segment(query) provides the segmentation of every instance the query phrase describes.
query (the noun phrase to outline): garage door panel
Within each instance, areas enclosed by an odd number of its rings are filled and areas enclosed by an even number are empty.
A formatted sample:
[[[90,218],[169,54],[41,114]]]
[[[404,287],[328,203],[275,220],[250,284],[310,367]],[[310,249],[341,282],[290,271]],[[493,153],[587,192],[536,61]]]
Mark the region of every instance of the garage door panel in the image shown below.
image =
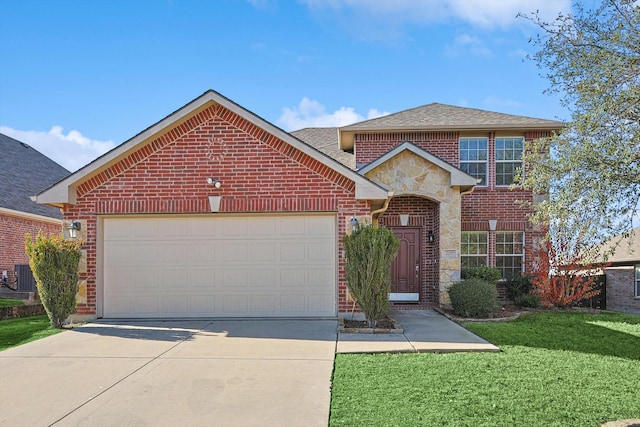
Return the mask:
[[[162,295],[162,311],[170,315],[184,315],[188,314],[188,299],[186,295],[172,295]]]
[[[185,265],[189,259],[188,244],[181,242],[174,243],[163,245],[159,247],[159,255],[160,259],[164,265]]]
[[[104,317],[182,317],[205,316],[211,317],[332,316],[336,314],[335,216],[320,216],[182,217],[153,217],[105,218],[103,227]]]
[[[272,268],[254,268],[248,272],[249,278],[249,284],[250,282],[253,289],[268,288],[274,288],[278,282],[276,280],[277,274],[276,270]]]
[[[214,295],[206,294],[202,294],[198,295],[190,295],[188,299],[188,312],[197,315],[211,315],[211,313],[215,312],[216,302],[216,298]]]
[[[184,243],[187,247],[187,257],[184,261],[185,263],[210,265],[212,263],[216,260],[216,253],[215,248],[205,242],[201,241],[194,241],[196,242]]]
[[[309,262],[314,263],[326,263],[331,262],[335,255],[335,246],[333,242],[327,241],[322,242],[312,242],[308,243],[308,258]]]
[[[280,260],[285,262],[290,261],[304,261],[307,255],[306,244],[305,242],[295,242],[283,242],[280,246]]]
[[[232,263],[239,264],[244,261],[246,262],[249,256],[249,252],[248,243],[245,241],[241,241],[237,242],[233,241],[224,242],[220,244],[224,244],[223,259],[226,263]]]

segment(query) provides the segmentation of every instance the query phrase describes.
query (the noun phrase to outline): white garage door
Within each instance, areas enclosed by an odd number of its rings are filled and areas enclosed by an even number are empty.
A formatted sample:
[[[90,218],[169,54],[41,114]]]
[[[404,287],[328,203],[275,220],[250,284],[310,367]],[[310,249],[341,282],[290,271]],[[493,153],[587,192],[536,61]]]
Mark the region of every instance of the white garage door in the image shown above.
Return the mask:
[[[103,224],[103,315],[108,318],[201,317],[271,317],[336,316],[336,261],[335,216],[321,216],[179,217],[147,217],[105,218]]]

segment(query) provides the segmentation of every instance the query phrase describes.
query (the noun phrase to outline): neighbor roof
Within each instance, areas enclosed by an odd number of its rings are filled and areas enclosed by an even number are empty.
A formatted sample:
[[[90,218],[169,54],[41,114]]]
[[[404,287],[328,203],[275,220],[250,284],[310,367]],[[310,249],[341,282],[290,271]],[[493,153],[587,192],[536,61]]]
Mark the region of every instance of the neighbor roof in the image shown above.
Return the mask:
[[[338,145],[338,128],[334,127],[328,128],[306,128],[291,132],[291,134],[304,142],[338,161],[344,165],[352,169],[355,169],[355,156],[351,153],[346,152],[340,149]]]
[[[62,215],[59,209],[41,205],[31,200],[30,197],[38,193],[68,175],[70,172],[52,160],[26,144],[0,133],[0,153],[2,164],[2,179],[0,179],[0,208],[8,209],[62,220]]]
[[[558,121],[528,117],[488,111],[472,108],[460,107],[437,103],[432,103],[423,106],[417,107],[381,117],[360,122],[340,128],[340,146],[344,149],[350,149],[353,145],[353,134],[358,132],[375,131],[413,131],[436,130],[442,131],[449,130],[467,131],[480,130],[533,129],[550,130],[561,129],[565,124]]]
[[[640,228],[635,228],[627,235],[620,235],[613,237],[604,243],[602,247],[603,254],[615,248],[615,252],[611,255],[607,257],[607,261],[613,265],[635,264],[640,262]]]

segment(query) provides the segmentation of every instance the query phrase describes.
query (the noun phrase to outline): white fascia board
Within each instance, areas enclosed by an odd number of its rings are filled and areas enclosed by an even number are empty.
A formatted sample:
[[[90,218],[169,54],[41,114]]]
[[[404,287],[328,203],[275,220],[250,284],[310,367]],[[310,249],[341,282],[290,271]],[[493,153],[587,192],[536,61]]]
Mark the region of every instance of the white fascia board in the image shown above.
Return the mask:
[[[60,224],[61,225],[63,221],[60,219],[45,216],[41,215],[4,208],[0,207],[0,214],[5,214],[5,215],[17,217],[26,219],[50,223],[56,225]]]

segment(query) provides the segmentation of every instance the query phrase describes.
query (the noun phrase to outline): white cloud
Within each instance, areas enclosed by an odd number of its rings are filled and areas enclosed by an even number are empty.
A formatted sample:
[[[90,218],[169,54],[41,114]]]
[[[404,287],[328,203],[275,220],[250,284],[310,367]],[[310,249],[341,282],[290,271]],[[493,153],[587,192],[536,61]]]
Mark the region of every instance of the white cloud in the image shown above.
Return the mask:
[[[506,28],[517,24],[516,16],[519,12],[528,13],[539,11],[540,16],[544,19],[554,19],[559,12],[569,12],[571,8],[571,0],[379,0],[375,1],[367,0],[298,0],[302,3],[307,4],[312,11],[319,11],[328,10],[341,13],[348,12],[367,15],[382,22],[394,21],[398,24],[409,23],[416,23],[423,24],[461,20],[474,26],[491,29],[497,27]]]
[[[0,126],[0,132],[15,139],[25,143],[61,165],[71,171],[75,171],[116,146],[113,141],[102,141],[90,139],[77,130],[71,130],[65,135],[61,126],[54,126],[48,131],[19,130],[4,126]]]
[[[445,55],[449,57],[457,57],[469,54],[474,56],[489,57],[493,56],[492,51],[486,47],[483,41],[479,37],[467,34],[457,34],[452,45],[448,45],[445,49]]]
[[[374,109],[370,109],[366,116],[359,114],[351,107],[341,107],[337,110],[333,112],[327,112],[325,106],[317,101],[304,97],[300,102],[298,106],[291,108],[287,107],[283,108],[283,112],[277,121],[278,125],[289,131],[297,130],[308,127],[339,127],[344,126],[368,119],[375,118],[390,114],[385,112]]]

